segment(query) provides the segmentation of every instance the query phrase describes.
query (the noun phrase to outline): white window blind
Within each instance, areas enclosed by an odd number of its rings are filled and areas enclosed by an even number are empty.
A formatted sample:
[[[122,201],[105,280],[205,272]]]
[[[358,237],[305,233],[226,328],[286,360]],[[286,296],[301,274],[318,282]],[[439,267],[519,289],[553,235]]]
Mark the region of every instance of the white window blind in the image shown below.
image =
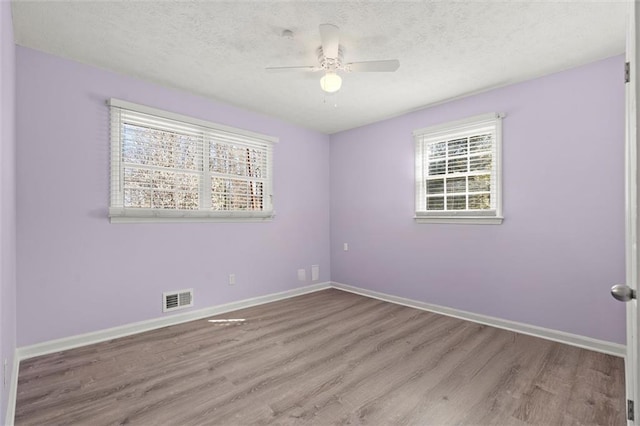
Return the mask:
[[[501,157],[500,153],[501,139],[501,115],[493,113],[442,125],[419,130],[414,132],[416,148],[416,220],[427,222],[500,223],[502,219],[501,204]]]
[[[122,101],[111,99],[111,198],[110,215],[112,222],[159,220],[264,220],[273,217],[272,194],[272,147],[276,139],[266,136]]]

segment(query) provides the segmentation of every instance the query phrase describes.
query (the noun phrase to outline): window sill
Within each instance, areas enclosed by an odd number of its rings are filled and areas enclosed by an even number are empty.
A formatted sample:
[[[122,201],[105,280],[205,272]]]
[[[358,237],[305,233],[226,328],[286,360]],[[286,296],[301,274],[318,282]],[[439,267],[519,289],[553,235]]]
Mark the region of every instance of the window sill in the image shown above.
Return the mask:
[[[269,222],[273,220],[273,217],[263,217],[265,218],[251,217],[242,218],[240,217],[217,218],[197,217],[181,217],[177,218],[157,217],[111,217],[109,221],[113,224],[126,223],[213,223],[220,222],[224,223],[253,222]]]
[[[132,210],[124,211],[118,208],[112,208],[109,215],[111,223],[199,223],[224,222],[228,223],[241,222],[265,222],[272,221],[275,215],[273,212],[238,213],[237,212],[225,213],[200,212],[196,211],[187,212],[181,211],[147,211]]]
[[[498,225],[502,224],[504,217],[488,216],[455,216],[457,217],[449,216],[414,216],[416,223],[455,224],[477,224]]]

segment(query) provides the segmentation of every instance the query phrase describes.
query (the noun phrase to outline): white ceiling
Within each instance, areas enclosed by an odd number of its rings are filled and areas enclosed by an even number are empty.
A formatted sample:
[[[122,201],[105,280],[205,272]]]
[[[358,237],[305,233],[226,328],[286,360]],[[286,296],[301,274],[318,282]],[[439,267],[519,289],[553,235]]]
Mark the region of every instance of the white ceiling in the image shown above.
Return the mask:
[[[13,22],[17,44],[187,91],[277,117],[329,134],[367,124],[446,100],[558,71],[624,52],[626,3],[611,1],[324,1],[39,1],[19,0],[13,2]],[[337,95],[325,96],[319,86],[320,73],[266,73],[263,67],[278,66],[316,65],[320,40],[318,25],[329,22],[340,27],[346,62],[399,58],[400,68],[396,73],[354,73],[343,76],[343,87]],[[285,28],[294,32],[292,40],[281,35]]]

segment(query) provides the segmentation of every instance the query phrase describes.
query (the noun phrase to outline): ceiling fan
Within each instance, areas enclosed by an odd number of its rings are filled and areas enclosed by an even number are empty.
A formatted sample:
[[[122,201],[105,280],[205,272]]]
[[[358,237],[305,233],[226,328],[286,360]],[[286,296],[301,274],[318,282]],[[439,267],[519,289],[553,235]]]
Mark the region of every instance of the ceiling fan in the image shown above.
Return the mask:
[[[324,75],[320,80],[321,89],[328,93],[336,93],[340,88],[343,80],[337,72],[393,72],[397,70],[400,62],[396,59],[345,63],[343,59],[343,48],[339,43],[339,28],[331,24],[323,24],[319,26],[321,41],[321,46],[317,49],[319,65],[313,66],[269,67],[265,69],[270,72],[303,71],[315,72],[320,71],[325,71]]]

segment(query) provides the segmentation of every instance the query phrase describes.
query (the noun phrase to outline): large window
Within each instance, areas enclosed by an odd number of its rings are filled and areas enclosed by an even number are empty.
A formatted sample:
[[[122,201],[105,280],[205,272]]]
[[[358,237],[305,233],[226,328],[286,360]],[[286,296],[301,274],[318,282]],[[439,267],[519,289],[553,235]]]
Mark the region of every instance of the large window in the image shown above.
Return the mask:
[[[421,222],[448,223],[489,223],[498,224],[502,222],[501,195],[501,115],[493,113],[414,131],[416,150],[416,221]]]
[[[111,204],[109,213],[112,222],[153,221],[223,221],[269,220],[273,215],[272,196],[272,148],[275,138],[211,123],[111,98]]]

